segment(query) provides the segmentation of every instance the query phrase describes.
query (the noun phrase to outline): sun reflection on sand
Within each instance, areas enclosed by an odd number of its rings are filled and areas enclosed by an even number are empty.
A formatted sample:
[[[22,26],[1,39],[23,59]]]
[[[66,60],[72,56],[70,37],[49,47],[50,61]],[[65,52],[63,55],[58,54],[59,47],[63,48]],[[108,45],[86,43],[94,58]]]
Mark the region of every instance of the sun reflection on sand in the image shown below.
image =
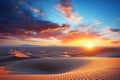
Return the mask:
[[[10,52],[8,52],[16,56],[17,57],[30,57],[26,55],[22,52],[18,50],[10,50]]]

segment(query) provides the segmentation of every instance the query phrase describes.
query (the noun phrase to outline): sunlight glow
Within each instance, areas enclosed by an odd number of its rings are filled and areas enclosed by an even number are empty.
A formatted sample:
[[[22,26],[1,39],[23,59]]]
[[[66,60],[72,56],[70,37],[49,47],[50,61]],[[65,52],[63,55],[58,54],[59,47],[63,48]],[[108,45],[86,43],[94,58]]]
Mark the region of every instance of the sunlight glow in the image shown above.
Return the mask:
[[[94,48],[95,45],[92,43],[86,43],[85,47],[89,49]]]

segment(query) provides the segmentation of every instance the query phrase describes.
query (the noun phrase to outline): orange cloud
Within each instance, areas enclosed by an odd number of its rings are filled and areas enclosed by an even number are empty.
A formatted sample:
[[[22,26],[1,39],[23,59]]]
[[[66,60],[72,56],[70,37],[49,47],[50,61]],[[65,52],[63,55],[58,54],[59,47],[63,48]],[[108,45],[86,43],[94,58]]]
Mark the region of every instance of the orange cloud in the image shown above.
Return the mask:
[[[101,37],[102,40],[107,40],[105,41],[110,40],[112,40],[110,38],[106,37]]]
[[[61,0],[60,4],[57,5],[57,9],[63,14],[64,14],[65,18],[70,21],[78,22],[82,20],[83,18],[82,17],[78,15],[78,13],[73,10],[73,8],[70,4],[70,0]]]
[[[113,41],[110,43],[120,45],[120,40],[118,41]]]
[[[71,31],[69,31],[69,32],[58,37],[58,39],[59,39],[64,43],[70,43],[74,41],[76,41],[86,38],[90,39],[88,38],[96,38],[101,36],[98,32],[94,32],[94,31],[86,33],[87,32],[81,32],[78,30],[74,30],[76,31],[73,30]]]
[[[72,30],[67,33],[69,34],[74,34],[80,32],[77,30]]]
[[[39,32],[41,33],[45,33],[50,31],[54,31],[63,30],[70,28],[70,26],[65,24],[61,25],[63,26],[56,26],[52,28],[50,27]]]

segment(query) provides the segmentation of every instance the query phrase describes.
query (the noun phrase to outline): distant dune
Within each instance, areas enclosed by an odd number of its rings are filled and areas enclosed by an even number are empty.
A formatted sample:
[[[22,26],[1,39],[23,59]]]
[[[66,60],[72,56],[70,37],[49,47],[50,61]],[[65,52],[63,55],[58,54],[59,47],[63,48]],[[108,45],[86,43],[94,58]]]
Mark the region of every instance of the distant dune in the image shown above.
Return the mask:
[[[120,52],[105,52],[107,53],[102,53],[95,56],[97,57],[120,57]]]
[[[120,80],[120,58],[99,58],[95,57],[91,58],[87,58],[83,57],[85,58],[64,58],[42,59],[30,59],[24,60],[14,61],[9,64],[6,64],[6,66],[0,68],[1,75],[0,76],[0,80]]]

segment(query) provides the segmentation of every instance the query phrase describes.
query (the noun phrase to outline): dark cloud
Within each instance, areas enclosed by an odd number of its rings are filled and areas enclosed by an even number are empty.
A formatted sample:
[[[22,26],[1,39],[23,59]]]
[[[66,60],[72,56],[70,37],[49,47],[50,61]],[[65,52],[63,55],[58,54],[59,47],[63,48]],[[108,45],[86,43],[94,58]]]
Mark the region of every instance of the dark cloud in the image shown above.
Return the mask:
[[[61,31],[67,29],[71,26],[67,25],[64,24],[62,25],[61,26],[55,23],[54,23],[47,21],[40,21],[38,22],[35,24],[36,23],[26,24],[18,24],[20,25],[16,24],[0,24],[1,28],[0,26],[0,32],[3,36],[7,36],[22,37],[20,36],[26,37],[31,36],[38,37],[42,38],[40,37],[44,38],[42,37],[46,38],[47,36],[47,39],[49,35],[49,37],[52,36],[58,35],[63,32]]]
[[[108,32],[111,32],[120,34],[120,29],[110,28],[108,27],[106,28]]]
[[[12,36],[3,36],[3,34],[0,34],[0,39],[7,39],[11,40],[16,39]]]
[[[25,0],[23,0],[25,2],[22,2],[22,0],[4,0],[0,0],[0,23],[17,23],[15,24],[21,23],[19,24],[26,23],[30,23],[36,21],[36,19],[34,15],[33,16],[33,12],[34,14],[37,13],[41,14],[39,16],[39,19],[41,17],[42,19],[42,14],[44,14],[44,12],[42,10],[35,7],[31,4],[26,3]]]

